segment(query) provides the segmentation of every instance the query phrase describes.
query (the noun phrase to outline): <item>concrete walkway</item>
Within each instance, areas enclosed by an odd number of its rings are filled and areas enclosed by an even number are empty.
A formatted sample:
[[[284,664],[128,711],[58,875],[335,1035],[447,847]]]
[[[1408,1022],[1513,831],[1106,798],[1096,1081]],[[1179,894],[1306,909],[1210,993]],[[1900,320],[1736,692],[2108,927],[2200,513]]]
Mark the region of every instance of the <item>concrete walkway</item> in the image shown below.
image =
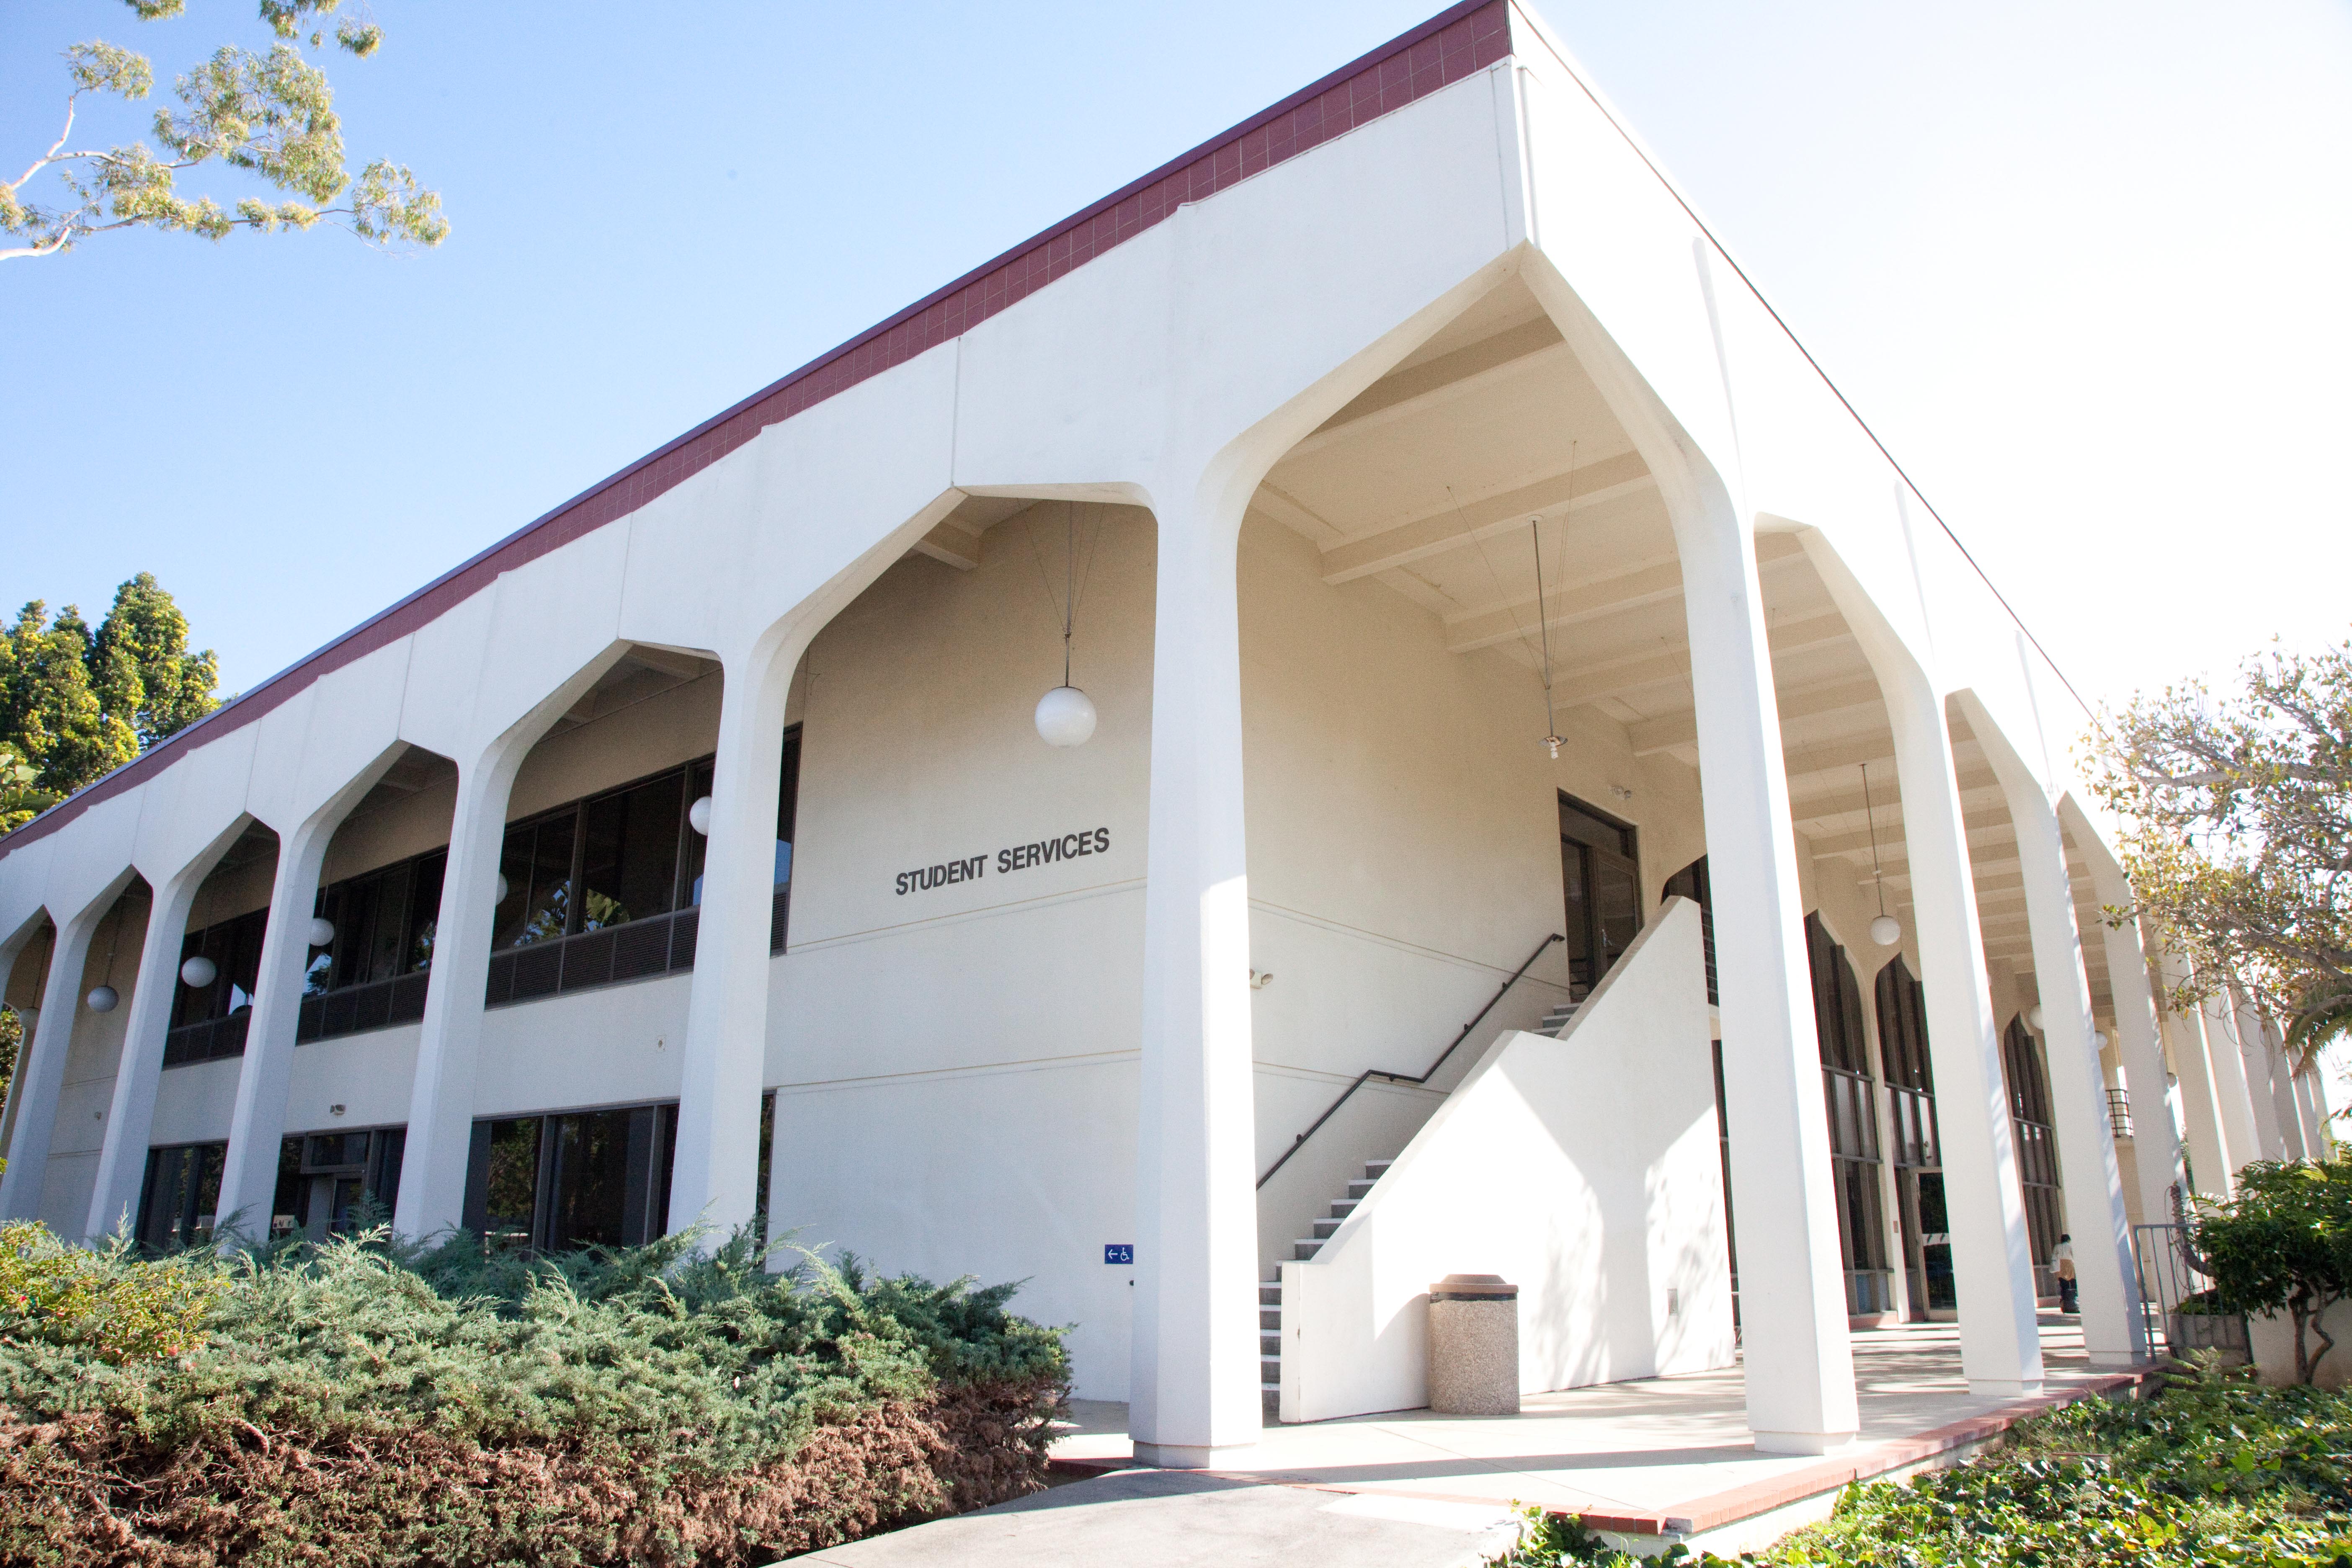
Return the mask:
[[[1956,1328],[1920,1324],[1858,1333],[1853,1338],[1864,1431],[1853,1448],[1829,1458],[1758,1455],[1747,1438],[1739,1370],[1532,1395],[1517,1418],[1447,1417],[1419,1411],[1267,1429],[1254,1456],[1211,1475],[1133,1470],[1123,1405],[1077,1402],[1074,1429],[1055,1445],[1058,1470],[1103,1472],[1013,1504],[815,1553],[806,1562],[866,1565],[1118,1563],[1124,1568],[1281,1563],[1289,1568],[1374,1563],[1412,1568],[1478,1562],[1507,1540],[1513,1502],[1581,1514],[1596,1528],[1648,1551],[1677,1539],[1726,1552],[1747,1549],[1824,1515],[1846,1481],[1957,1461],[2036,1408],[2136,1384],[2137,1377],[2092,1373],[2073,1321],[2045,1316],[2042,1327],[2048,1382],[2037,1401],[1970,1397],[1960,1376]]]

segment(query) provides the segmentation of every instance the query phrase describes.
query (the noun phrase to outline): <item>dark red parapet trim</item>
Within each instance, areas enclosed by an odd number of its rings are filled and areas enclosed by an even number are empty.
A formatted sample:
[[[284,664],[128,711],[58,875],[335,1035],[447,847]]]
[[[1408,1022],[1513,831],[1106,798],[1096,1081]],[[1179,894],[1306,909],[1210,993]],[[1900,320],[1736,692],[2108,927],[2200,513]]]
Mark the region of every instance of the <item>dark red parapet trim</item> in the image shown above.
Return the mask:
[[[176,753],[254,721],[319,679],[436,619],[511,570],[634,511],[782,421],[948,341],[1173,215],[1181,205],[1204,198],[1489,67],[1511,54],[1508,0],[1466,0],[1117,191],[783,377],[564,503],[0,840],[0,856],[55,830],[89,807],[159,772]]]

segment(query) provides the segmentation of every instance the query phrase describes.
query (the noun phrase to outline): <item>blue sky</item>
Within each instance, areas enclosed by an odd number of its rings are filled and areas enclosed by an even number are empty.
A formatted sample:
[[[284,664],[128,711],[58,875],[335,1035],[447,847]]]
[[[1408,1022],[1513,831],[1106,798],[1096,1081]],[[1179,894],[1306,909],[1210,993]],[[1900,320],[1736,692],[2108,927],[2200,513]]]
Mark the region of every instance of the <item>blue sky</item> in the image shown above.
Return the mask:
[[[353,154],[400,157],[445,195],[455,232],[435,253],[386,258],[331,231],[279,238],[105,236],[64,258],[2,263],[0,603],[104,604],[122,577],[152,569],[178,595],[233,690],[253,683],[654,446],[1037,229],[1420,20],[1436,0],[1139,0],[1122,5],[495,4],[373,0],[390,38],[375,60],[330,62]],[[2305,646],[2345,636],[2347,500],[2337,456],[2352,426],[2352,311],[2343,273],[2352,245],[2352,10],[2339,3],[1908,5],[1547,0],[1551,22],[2076,679],[2096,697],[2227,664],[2275,632]],[[186,18],[145,26],[105,0],[9,0],[0,10],[0,161],[14,174],[57,134],[65,45],[92,36],[146,48],[167,77],[225,41],[262,42],[250,0],[192,0]],[[87,128],[133,135],[137,115],[119,109]]]

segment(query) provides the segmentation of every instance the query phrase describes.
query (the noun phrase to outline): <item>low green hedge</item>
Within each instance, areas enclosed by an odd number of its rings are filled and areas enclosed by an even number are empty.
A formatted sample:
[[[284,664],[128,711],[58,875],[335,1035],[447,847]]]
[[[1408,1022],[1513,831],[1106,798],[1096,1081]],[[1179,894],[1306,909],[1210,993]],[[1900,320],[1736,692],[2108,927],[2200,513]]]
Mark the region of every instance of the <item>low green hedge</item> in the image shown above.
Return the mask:
[[[748,1563],[847,1539],[890,1524],[1015,1497],[1042,1486],[1049,1421],[1067,1387],[1060,1334],[1007,1312],[1012,1286],[976,1289],[803,1264],[778,1276],[741,1240],[698,1258],[688,1239],[541,1258],[489,1255],[470,1237],[413,1253],[376,1237],[224,1259],[197,1254],[151,1263],[129,1251],[63,1249],[33,1226],[0,1232],[0,1563]],[[16,1277],[73,1280],[70,1289],[8,1289]]]
[[[2236,1564],[2263,1568],[2352,1568],[2352,1396],[2303,1387],[2268,1390],[2216,1372],[2210,1363],[2186,1370],[2162,1395],[2146,1400],[2085,1400],[2020,1425],[1999,1454],[1905,1483],[1870,1483],[1848,1489],[1830,1520],[1738,1563],[1842,1568],[2067,1568]],[[1724,1559],[1678,1547],[1647,1559],[1612,1549],[1573,1519],[1533,1514],[1519,1546],[1496,1562],[1517,1568],[1558,1564],[1684,1563],[1692,1568],[1730,1568]]]

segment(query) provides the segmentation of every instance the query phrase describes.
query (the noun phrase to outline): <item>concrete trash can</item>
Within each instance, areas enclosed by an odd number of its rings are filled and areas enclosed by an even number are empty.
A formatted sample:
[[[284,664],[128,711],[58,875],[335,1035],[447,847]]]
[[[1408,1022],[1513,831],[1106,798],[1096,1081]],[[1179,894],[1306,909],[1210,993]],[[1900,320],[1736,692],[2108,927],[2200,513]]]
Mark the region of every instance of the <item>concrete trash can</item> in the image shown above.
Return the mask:
[[[1520,1409],[1517,1287],[1492,1274],[1454,1274],[1431,1285],[1428,1321],[1429,1407],[1433,1413],[1473,1415],[1517,1415]]]

